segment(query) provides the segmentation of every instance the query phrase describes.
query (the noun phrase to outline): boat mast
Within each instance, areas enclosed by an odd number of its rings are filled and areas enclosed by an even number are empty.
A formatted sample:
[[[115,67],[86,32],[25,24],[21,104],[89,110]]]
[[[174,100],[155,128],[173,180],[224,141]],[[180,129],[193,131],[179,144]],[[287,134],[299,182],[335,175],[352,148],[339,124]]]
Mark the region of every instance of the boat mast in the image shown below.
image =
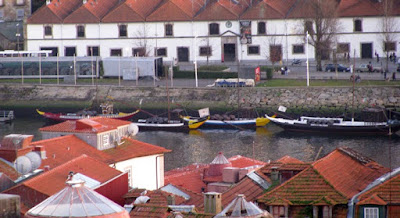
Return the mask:
[[[352,122],[354,122],[354,102],[355,98],[354,94],[355,84],[356,77],[355,79],[355,59],[356,51],[354,48],[353,63],[353,67],[352,71],[353,75],[352,73],[353,78],[352,80],[353,84],[352,93]]]

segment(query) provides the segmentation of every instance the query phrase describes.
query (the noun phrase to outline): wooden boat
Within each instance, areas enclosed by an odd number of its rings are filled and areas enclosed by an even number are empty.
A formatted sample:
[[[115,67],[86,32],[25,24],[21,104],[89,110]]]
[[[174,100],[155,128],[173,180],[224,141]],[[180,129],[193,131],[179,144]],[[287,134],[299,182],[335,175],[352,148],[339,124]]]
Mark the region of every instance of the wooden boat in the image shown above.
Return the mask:
[[[264,126],[270,122],[269,118],[263,117],[260,117],[256,118],[244,118],[222,119],[212,119],[206,120],[204,124],[199,127],[202,128],[207,129],[205,128],[214,129],[240,129],[238,130],[245,129],[255,129],[255,128]],[[192,119],[193,120],[200,119],[188,116],[184,116],[183,119],[186,120]]]
[[[206,122],[209,118],[210,117],[204,117],[200,119],[194,119],[196,120],[191,119],[185,120],[168,120],[168,118],[164,117],[150,117],[152,118],[144,119],[140,119],[136,122],[132,122],[135,124],[139,127],[139,131],[186,131],[193,130],[198,128]]]
[[[396,132],[400,129],[400,121],[396,120],[389,120],[386,122],[378,122],[350,121],[346,121],[341,118],[312,117],[302,116],[298,119],[290,119],[269,117],[267,114],[266,116],[270,121],[288,131],[303,132],[325,133],[356,134],[372,134],[389,135]]]
[[[68,114],[58,113],[44,112],[37,109],[36,108],[37,113],[48,119],[50,119],[56,121],[76,120],[93,117],[101,117],[117,119],[122,120],[128,120],[132,118],[133,116],[139,112],[139,110],[129,113],[124,113],[120,112],[117,114],[109,114],[81,113],[66,113]]]

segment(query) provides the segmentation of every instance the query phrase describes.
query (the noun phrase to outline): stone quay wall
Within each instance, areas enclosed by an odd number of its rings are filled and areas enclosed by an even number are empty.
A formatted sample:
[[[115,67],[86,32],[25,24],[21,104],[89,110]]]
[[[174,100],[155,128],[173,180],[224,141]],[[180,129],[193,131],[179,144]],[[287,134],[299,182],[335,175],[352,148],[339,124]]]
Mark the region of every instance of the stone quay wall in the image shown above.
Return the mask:
[[[239,102],[241,107],[250,107],[276,109],[281,105],[291,108],[317,110],[327,108],[336,109],[353,107],[353,87],[297,87],[267,88],[263,87],[221,88],[169,88],[167,93],[166,87],[124,87],[104,85],[95,86],[51,85],[31,85],[9,84],[0,84],[0,107],[7,108],[19,106],[24,108],[67,107],[80,108],[107,100],[113,100],[116,105],[124,108],[135,107],[150,108],[148,109],[166,108],[168,96],[172,107],[182,106],[188,108],[197,109],[203,107],[208,107],[218,109],[229,109],[236,108]],[[354,107],[360,109],[370,106],[395,107],[400,106],[400,87],[396,86],[376,87],[364,87],[354,87]]]

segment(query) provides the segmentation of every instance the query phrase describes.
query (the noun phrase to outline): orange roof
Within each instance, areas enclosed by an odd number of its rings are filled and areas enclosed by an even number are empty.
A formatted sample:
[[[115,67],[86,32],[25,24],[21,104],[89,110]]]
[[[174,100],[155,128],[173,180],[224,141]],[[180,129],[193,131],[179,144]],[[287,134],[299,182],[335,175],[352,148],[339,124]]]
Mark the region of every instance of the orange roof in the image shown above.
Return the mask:
[[[160,5],[160,6],[155,9],[146,19],[146,21],[190,21],[193,19],[192,18],[191,14],[188,14],[187,11],[183,10],[171,0],[164,0]]]
[[[310,167],[295,176],[294,177],[258,198],[258,201],[263,203],[267,205],[326,205],[347,204],[347,198],[338,191],[326,180],[312,167]]]
[[[159,5],[162,0],[126,0],[120,4],[103,18],[101,22],[140,22],[145,21],[146,17]]]
[[[135,207],[130,213],[130,217],[140,217],[147,218],[151,217],[164,218],[170,217],[171,211],[170,213],[171,209],[167,206],[162,206],[143,204],[138,204],[140,205],[135,205]]]
[[[231,0],[223,0],[219,1],[215,0],[214,1],[207,4],[205,10],[201,11],[194,19],[194,20],[201,21],[232,20],[239,20],[240,10],[239,6],[235,6],[229,2]],[[244,11],[243,7],[242,10]]]
[[[64,18],[66,17],[80,6],[82,5],[82,0],[56,0],[58,1],[53,0],[49,5],[44,5],[40,8],[29,18],[27,22],[30,23],[34,24],[35,23],[39,24],[46,23],[50,24],[51,23],[62,23]]]
[[[205,171],[207,171],[209,167],[209,164],[194,164],[181,168],[176,169],[165,172],[164,177],[164,184],[172,184],[190,190],[194,192],[199,193],[203,192],[206,188],[206,182],[217,182],[222,181],[222,176],[209,177],[205,178]],[[229,163],[230,161],[233,167],[243,168],[258,165],[264,165],[265,162],[260,161],[238,155],[228,158]]]
[[[82,133],[97,133],[109,131],[115,129],[120,126],[128,125],[132,122],[102,117],[92,117],[94,118],[82,119],[75,121],[67,121],[57,124],[45,127],[40,128],[39,131],[46,132],[61,132]]]
[[[337,190],[350,199],[353,196],[363,190],[366,186],[385,173],[389,172],[389,170],[372,160],[348,148],[342,147],[335,150],[323,158],[313,163],[313,167]]]
[[[162,147],[150,144],[129,138],[124,138],[121,145],[118,146],[114,148],[106,149],[108,150],[103,150],[104,153],[110,156],[113,160],[113,161],[117,162],[130,159],[133,158],[146,156],[167,153],[172,151]]]
[[[87,2],[67,16],[64,20],[64,23],[96,23],[100,22],[103,17],[112,9],[119,3],[119,0],[87,0]]]
[[[400,174],[398,174],[387,180],[357,197],[357,198],[360,202],[356,203],[359,205],[368,204],[372,204],[373,200],[374,202],[373,204],[379,205],[394,204],[399,204],[400,202],[400,196],[399,192],[400,182]]]
[[[366,16],[378,16],[382,14],[382,12],[380,8],[382,3],[373,2],[369,0],[341,0],[337,9],[341,17],[345,17]]]
[[[19,175],[17,171],[16,171],[14,167],[11,166],[5,162],[0,159],[0,172],[3,173],[12,180],[14,180],[18,179]]]
[[[289,7],[296,1],[294,0],[278,0],[280,1],[272,0],[263,0],[265,1],[260,1],[256,2],[254,6],[249,8],[241,17],[241,19],[253,19],[251,20],[258,19],[280,19],[286,16],[287,11],[281,9],[283,8],[278,6],[284,6]]]
[[[124,173],[110,167],[106,164],[84,154],[55,168],[45,172],[40,175],[33,178],[23,183],[22,184],[46,195],[50,196],[61,190],[65,187],[65,183],[67,176],[71,171],[75,173],[80,173],[98,181],[101,183],[104,183]]]
[[[99,160],[106,163],[111,163],[113,162],[112,158],[103,152],[96,149],[74,135],[68,135],[49,139],[36,141],[31,144],[32,149],[37,150],[41,147],[46,153],[46,159],[42,159],[42,163],[40,168],[44,168],[47,164],[51,169],[69,161],[75,158],[80,156],[81,154],[85,154],[91,157]]]
[[[296,164],[303,164],[304,162],[302,161],[287,155],[275,161],[278,162],[287,164],[291,163]]]

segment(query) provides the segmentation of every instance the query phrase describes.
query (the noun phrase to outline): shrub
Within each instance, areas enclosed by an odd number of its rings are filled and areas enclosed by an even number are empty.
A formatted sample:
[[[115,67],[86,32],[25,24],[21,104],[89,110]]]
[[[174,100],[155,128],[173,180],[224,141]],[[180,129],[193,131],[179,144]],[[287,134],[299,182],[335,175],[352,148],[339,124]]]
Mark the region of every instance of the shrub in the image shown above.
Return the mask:
[[[198,71],[223,71],[227,69],[227,67],[226,66],[212,65],[205,65],[198,67]]]
[[[237,78],[237,72],[218,72],[202,71],[198,71],[198,73],[197,75],[199,79],[208,79],[227,78]],[[175,72],[174,70],[174,78],[183,78],[194,79],[195,77],[195,72],[193,71],[179,71]]]

